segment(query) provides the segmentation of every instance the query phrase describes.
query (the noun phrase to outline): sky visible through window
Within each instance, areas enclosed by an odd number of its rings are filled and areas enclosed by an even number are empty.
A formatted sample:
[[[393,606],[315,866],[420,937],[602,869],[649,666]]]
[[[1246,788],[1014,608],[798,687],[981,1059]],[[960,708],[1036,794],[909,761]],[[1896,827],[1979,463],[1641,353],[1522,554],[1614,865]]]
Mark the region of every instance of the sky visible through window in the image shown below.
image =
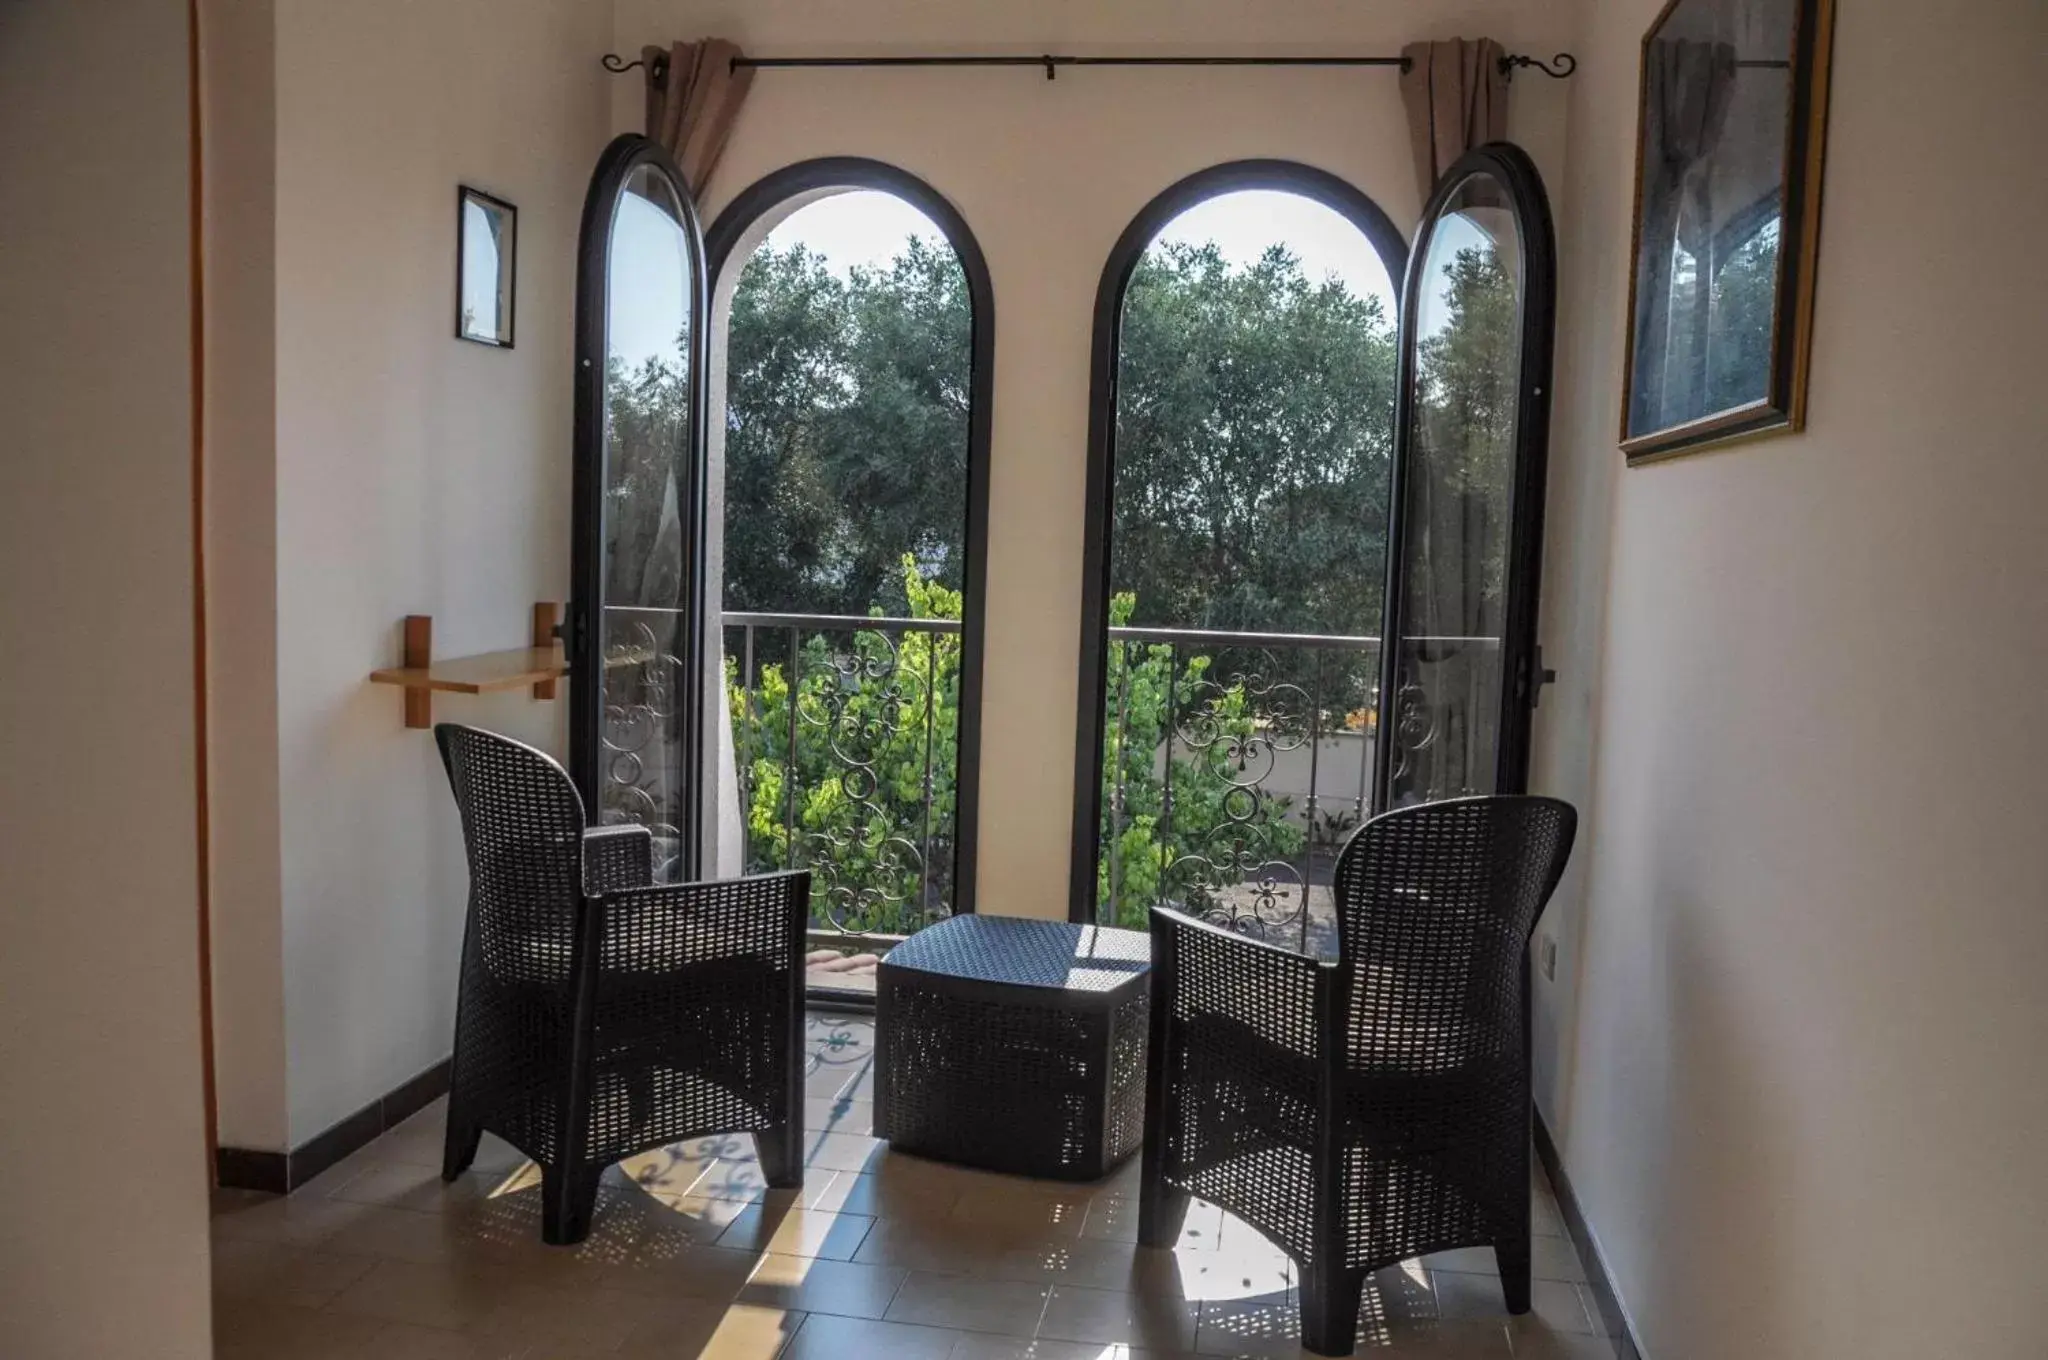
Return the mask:
[[[1247,267],[1272,243],[1284,243],[1301,260],[1305,274],[1314,281],[1335,275],[1357,297],[1377,296],[1390,322],[1395,315],[1395,286],[1377,252],[1354,224],[1332,209],[1295,193],[1250,189],[1221,195],[1194,206],[1166,225],[1154,244],[1215,242],[1232,267]],[[633,265],[615,270],[612,297],[612,348],[632,369],[658,353],[672,353],[676,316],[671,302],[683,281],[680,241],[672,223],[640,200],[627,196],[616,227],[615,254]],[[945,239],[937,226],[919,210],[891,193],[856,189],[820,199],[793,212],[771,231],[763,244],[779,252],[799,243],[823,258],[828,268],[843,278],[852,268],[885,269],[914,235],[936,244]]]
[[[1302,261],[1306,275],[1315,281],[1334,274],[1357,296],[1379,296],[1389,318],[1393,317],[1395,287],[1376,251],[1351,222],[1335,211],[1300,195],[1256,189],[1220,195],[1196,205],[1166,225],[1155,242],[1199,244],[1214,240],[1233,267],[1248,266],[1275,241],[1286,244]],[[918,235],[936,243],[944,238],[936,225],[908,203],[882,191],[860,190],[821,199],[791,214],[770,233],[765,244],[780,251],[799,243],[824,258],[828,267],[842,276],[853,267],[882,268],[895,258],[909,236]]]

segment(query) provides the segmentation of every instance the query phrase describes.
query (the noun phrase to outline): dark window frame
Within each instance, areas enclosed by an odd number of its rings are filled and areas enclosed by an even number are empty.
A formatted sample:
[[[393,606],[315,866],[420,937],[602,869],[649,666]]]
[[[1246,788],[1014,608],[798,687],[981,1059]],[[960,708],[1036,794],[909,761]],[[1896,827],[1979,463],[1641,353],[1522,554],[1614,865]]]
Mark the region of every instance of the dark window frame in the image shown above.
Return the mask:
[[[910,204],[940,228],[958,259],[966,279],[970,308],[970,353],[965,550],[962,572],[961,664],[956,755],[955,849],[953,914],[969,914],[975,909],[985,622],[986,554],[996,328],[993,288],[985,257],[963,215],[938,189],[916,175],[877,159],[844,156],[809,159],[774,170],[741,191],[717,216],[705,236],[708,292],[715,295],[728,263],[751,227],[789,200],[821,190],[873,190],[888,193]]]
[[[687,475],[679,486],[683,562],[688,581],[686,607],[692,626],[687,629],[681,659],[686,676],[702,677],[705,432],[705,380],[709,365],[707,326],[709,273],[696,204],[671,155],[657,143],[639,134],[620,134],[602,153],[587,191],[579,228],[572,469],[571,600],[563,631],[570,675],[569,770],[591,818],[600,816],[605,687],[601,654],[603,583],[608,570],[604,513],[607,443],[605,377],[609,352],[610,229],[625,185],[636,170],[649,166],[660,174],[676,198],[690,267],[690,384],[685,453]],[[689,681],[678,741],[686,770],[701,771],[704,735],[701,678]],[[688,882],[700,877],[700,835],[684,836],[679,851],[681,876]],[[694,777],[687,785],[682,808],[693,829],[702,826],[703,779]]]
[[[1083,577],[1069,911],[1071,921],[1094,922],[1107,678],[1107,648],[1118,370],[1124,295],[1139,260],[1169,222],[1206,200],[1249,189],[1293,193],[1333,209],[1357,227],[1378,253],[1397,290],[1407,275],[1409,243],[1387,214],[1369,195],[1335,174],[1302,163],[1278,159],[1251,159],[1218,164],[1185,177],[1158,193],[1128,224],[1108,256],[1098,288],[1093,319],[1083,558]]]

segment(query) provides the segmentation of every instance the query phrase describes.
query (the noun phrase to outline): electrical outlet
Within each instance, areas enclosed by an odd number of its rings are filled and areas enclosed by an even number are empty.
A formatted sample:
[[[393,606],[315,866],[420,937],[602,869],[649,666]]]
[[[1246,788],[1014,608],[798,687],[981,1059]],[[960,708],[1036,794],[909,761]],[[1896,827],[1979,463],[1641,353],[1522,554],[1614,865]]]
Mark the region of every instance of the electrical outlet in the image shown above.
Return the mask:
[[[1545,979],[1552,982],[1556,981],[1557,947],[1555,938],[1546,934],[1539,939],[1539,966]]]

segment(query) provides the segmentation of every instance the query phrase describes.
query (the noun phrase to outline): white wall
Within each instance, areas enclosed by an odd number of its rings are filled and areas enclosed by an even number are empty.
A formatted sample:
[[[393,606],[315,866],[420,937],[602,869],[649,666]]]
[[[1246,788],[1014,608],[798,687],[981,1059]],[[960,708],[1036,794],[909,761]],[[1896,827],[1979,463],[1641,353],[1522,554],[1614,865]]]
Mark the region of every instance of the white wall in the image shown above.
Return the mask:
[[[270,29],[241,0],[210,11],[223,45],[259,67],[270,43],[269,91],[229,81],[213,92],[241,115],[218,135],[256,151],[222,169],[240,176],[211,186],[223,270],[237,273],[222,323],[251,355],[220,400],[240,418],[220,454],[247,476],[215,481],[209,537],[234,559],[238,618],[220,636],[247,666],[215,658],[225,692],[240,676],[252,702],[231,705],[249,745],[215,764],[274,765],[273,827],[263,826],[264,770],[238,785],[251,819],[218,843],[234,913],[251,932],[216,954],[216,966],[246,983],[222,986],[222,1060],[236,1060],[238,1081],[222,1083],[223,1125],[247,1146],[278,1148],[302,1142],[448,1055],[465,884],[459,828],[430,734],[402,727],[399,692],[365,683],[369,670],[396,662],[403,614],[431,613],[439,656],[524,645],[533,601],[566,598],[574,251],[583,188],[606,133],[605,84],[592,73],[609,40],[609,8],[581,0],[383,0],[345,5],[277,0]],[[517,347],[505,352],[453,339],[457,183],[480,187],[518,204]],[[437,698],[436,713],[556,746],[564,707],[520,694]]]
[[[1540,726],[1547,760],[1587,801],[1577,1015],[1555,1118],[1568,1166],[1652,1360],[2017,1359],[2042,1353],[2037,1308],[2048,1255],[2048,1179],[2039,1150],[2048,1115],[2048,896],[2040,861],[2048,745],[2048,539],[2041,317],[2048,304],[2038,236],[2048,199],[2028,146],[2048,120],[2038,69],[2048,17],[2036,0],[1841,6],[1834,70],[1808,431],[1629,471],[1614,448],[1626,282],[1637,43],[1659,0],[1599,0],[1576,47],[1551,583],[1545,621],[1567,679]]]
[[[211,966],[217,1137],[228,1148],[283,1150],[288,1146],[278,776],[277,604],[275,28],[270,0],[208,1],[201,10],[204,242],[206,252],[205,477],[209,530],[206,559],[209,614],[208,759],[211,880]]]
[[[198,1360],[210,1352],[199,988],[192,519],[191,129],[185,5],[172,0],[93,5],[34,0],[0,5],[0,630],[14,653],[0,673],[0,920],[0,1093],[0,1353],[23,1360]]]
[[[1294,159],[1337,173],[1370,195],[1407,231],[1420,211],[1396,74],[1389,70],[1212,69],[1064,71],[1054,83],[1029,70],[760,71],[703,206],[707,223],[740,190],[774,168],[820,155],[863,155],[891,162],[928,180],[960,210],[988,256],[997,318],[977,907],[988,912],[1063,918],[1067,910],[1091,318],[1100,272],[1117,236],[1150,198],[1177,179],[1217,162],[1256,156]],[[617,0],[617,49],[705,36],[729,37],[756,55],[961,50],[1176,52],[1397,52],[1406,42],[1441,36],[1496,36],[1515,50],[1556,51],[1570,31],[1570,6],[1473,1],[1406,8],[1265,0],[1131,0],[1023,5],[995,0],[826,7],[797,0]],[[1557,83],[1527,76],[1513,84],[1511,128],[1553,179],[1561,173],[1566,92]],[[641,87],[636,75],[614,86],[614,126],[638,129]]]

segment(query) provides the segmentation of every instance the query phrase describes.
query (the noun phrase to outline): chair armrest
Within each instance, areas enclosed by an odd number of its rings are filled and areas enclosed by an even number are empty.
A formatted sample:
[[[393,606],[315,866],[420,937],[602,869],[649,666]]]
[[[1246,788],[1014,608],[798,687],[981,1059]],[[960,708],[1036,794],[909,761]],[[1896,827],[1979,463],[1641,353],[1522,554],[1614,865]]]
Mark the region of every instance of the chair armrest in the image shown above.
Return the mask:
[[[646,887],[653,883],[653,837],[649,827],[628,823],[591,828],[583,834],[583,880],[586,895],[597,896],[624,889]]]
[[[701,962],[756,960],[775,970],[802,971],[810,891],[808,870],[734,879],[630,888],[600,894],[605,916],[600,954],[600,971],[666,972]]]
[[[1317,959],[1228,931],[1167,908],[1156,907],[1151,910],[1154,967],[1153,1024],[1164,1022],[1180,1027],[1192,1021],[1221,1020],[1295,1056],[1312,1060],[1318,1053],[1319,976],[1326,966]]]

